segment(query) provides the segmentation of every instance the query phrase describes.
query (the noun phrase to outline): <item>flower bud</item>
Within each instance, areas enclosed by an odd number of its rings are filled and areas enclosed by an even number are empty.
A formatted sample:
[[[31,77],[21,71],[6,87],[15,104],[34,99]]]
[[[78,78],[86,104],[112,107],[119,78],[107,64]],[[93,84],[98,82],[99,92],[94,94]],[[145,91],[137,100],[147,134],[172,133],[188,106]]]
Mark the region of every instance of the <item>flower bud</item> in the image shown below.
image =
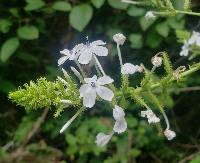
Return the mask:
[[[168,140],[172,140],[175,136],[176,138],[176,133],[174,131],[167,129],[164,131],[164,134]]]
[[[123,34],[119,33],[117,35],[116,33],[113,37],[113,39],[117,44],[122,45],[123,45],[126,39],[126,38]]]
[[[153,11],[148,11],[145,16],[145,19],[150,20],[151,19],[155,19],[156,17],[156,16]]]
[[[161,54],[159,52],[158,54],[154,56],[151,60],[151,61],[153,65],[153,66],[158,67],[160,67],[162,64],[162,57],[158,56]]]

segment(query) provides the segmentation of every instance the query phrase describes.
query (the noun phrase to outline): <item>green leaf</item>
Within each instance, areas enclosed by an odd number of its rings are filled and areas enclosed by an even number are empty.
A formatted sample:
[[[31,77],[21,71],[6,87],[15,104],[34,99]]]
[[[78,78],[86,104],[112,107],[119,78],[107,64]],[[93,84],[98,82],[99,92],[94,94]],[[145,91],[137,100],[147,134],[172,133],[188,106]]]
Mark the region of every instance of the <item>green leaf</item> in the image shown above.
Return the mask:
[[[97,8],[99,8],[104,4],[105,0],[91,0],[91,3]]]
[[[170,29],[167,23],[168,22],[162,22],[164,23],[160,23],[156,25],[156,30],[161,36],[166,37],[168,36]]]
[[[12,24],[9,20],[5,19],[0,19],[0,31],[3,33],[7,33],[9,31],[10,27]]]
[[[129,39],[131,43],[131,47],[134,48],[138,49],[142,48],[143,44],[142,35],[136,33],[132,33],[129,37]]]
[[[197,155],[196,157],[192,159],[189,163],[199,163],[200,161],[200,155]]]
[[[0,56],[2,61],[5,62],[7,61],[12,54],[16,51],[19,46],[19,42],[18,38],[14,37],[12,38],[10,38],[6,40],[3,44],[1,48],[1,51]]]
[[[143,16],[145,14],[146,10],[142,8],[139,8],[135,6],[130,6],[132,7],[128,8],[127,14],[131,16]]]
[[[65,1],[59,1],[55,2],[52,6],[52,8],[55,10],[62,11],[66,12],[71,10],[71,7],[70,3],[69,3]]]
[[[122,9],[123,10],[127,9],[128,5],[128,3],[124,3],[120,1],[122,0],[108,0],[109,5],[114,8],[118,9]]]
[[[27,26],[20,27],[18,28],[17,33],[19,37],[23,39],[30,40],[37,39],[39,36],[39,32],[37,28],[38,27],[36,27],[32,25],[28,26],[30,25],[25,25]]]
[[[154,19],[146,20],[145,17],[143,17],[139,20],[140,24],[140,25],[143,31],[145,31],[154,23],[156,19]]]
[[[25,7],[26,12],[27,11],[31,11],[39,9],[45,5],[46,4],[42,1],[44,0],[26,0],[27,4]]]
[[[92,17],[93,13],[93,10],[91,6],[87,4],[84,4],[80,5],[73,7],[69,16],[69,20],[72,27],[81,32],[86,26],[90,21]]]

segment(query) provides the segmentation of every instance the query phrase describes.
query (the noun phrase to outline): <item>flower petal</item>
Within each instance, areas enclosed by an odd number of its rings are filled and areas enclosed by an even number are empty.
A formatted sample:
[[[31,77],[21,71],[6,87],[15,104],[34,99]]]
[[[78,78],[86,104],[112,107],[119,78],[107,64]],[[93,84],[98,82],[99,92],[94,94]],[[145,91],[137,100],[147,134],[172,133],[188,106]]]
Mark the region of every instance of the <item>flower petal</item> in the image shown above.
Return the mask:
[[[113,91],[108,88],[103,86],[98,86],[96,89],[98,95],[103,99],[108,101],[112,101],[113,96],[114,98],[114,93],[112,92]]]
[[[85,82],[90,84],[92,82],[96,83],[97,79],[97,76],[95,75],[91,78],[84,78],[84,80]]]
[[[110,135],[106,134],[105,134],[101,132],[102,133],[99,133],[97,134],[95,144],[96,142],[97,146],[103,147],[104,146],[109,142],[113,135],[113,133],[109,134]]]
[[[93,42],[89,44],[92,46],[96,46],[103,45],[107,44],[101,40],[96,40],[98,41],[93,41]]]
[[[102,77],[100,77],[97,81],[97,82],[99,85],[103,85],[112,83],[114,80],[108,76],[106,75]]]
[[[83,105],[86,107],[91,108],[95,105],[96,95],[96,91],[93,89],[90,90],[90,91],[83,95]]]
[[[115,108],[113,110],[113,116],[116,121],[120,121],[124,119],[125,114],[124,109],[123,109],[120,107],[116,105],[115,104]]]
[[[61,57],[58,61],[58,66],[62,65],[69,57],[70,56],[65,56]]]
[[[92,58],[92,51],[91,51],[87,49],[80,52],[81,53],[78,59],[78,62],[81,64],[88,64]]]
[[[107,56],[108,54],[108,49],[106,47],[100,46],[93,46],[92,48],[91,46],[91,51],[98,56]]]
[[[59,52],[62,54],[68,56],[70,56],[70,51],[67,49],[65,49]]]
[[[130,63],[126,63],[122,66],[121,71],[121,73],[124,74],[133,74],[137,71],[137,67],[134,65]]]
[[[124,118],[122,119],[124,120],[116,121],[114,125],[113,130],[118,133],[118,134],[123,132],[126,131],[127,127],[127,123],[125,119]]]
[[[80,87],[79,91],[80,93],[80,97],[82,97],[89,92],[92,88],[91,89],[90,85],[86,84],[84,84]]]

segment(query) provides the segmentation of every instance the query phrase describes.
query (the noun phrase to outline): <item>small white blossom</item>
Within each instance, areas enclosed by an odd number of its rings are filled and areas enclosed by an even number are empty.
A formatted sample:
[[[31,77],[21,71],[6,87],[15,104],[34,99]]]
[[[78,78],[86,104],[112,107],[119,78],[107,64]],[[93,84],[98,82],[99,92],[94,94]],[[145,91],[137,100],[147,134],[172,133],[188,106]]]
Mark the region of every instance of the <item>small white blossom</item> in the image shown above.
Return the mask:
[[[104,86],[104,85],[112,83],[114,80],[109,77],[110,76],[106,76],[100,77],[98,80],[96,75],[95,75],[91,78],[86,78],[83,80],[87,83],[81,86],[79,91],[80,93],[80,97],[83,97],[83,104],[85,107],[92,108],[94,106],[96,99],[97,94],[103,99],[108,101],[112,101],[113,96],[114,98],[114,93],[108,88]]]
[[[180,56],[188,56],[190,50],[189,45],[187,41],[185,41],[184,46],[183,44],[182,49],[180,53]]]
[[[158,67],[160,67],[162,64],[162,57],[156,56],[154,56],[151,60],[151,61],[153,65],[153,66]]]
[[[60,102],[64,104],[65,107],[67,107],[73,103],[69,100],[61,100]]]
[[[148,121],[149,124],[153,123],[157,123],[160,122],[160,119],[154,114],[152,110],[149,109],[145,111],[141,111],[141,116],[143,117],[147,117]]]
[[[176,133],[174,131],[167,129],[164,131],[164,134],[168,140],[172,140],[175,136],[176,138]]]
[[[115,104],[115,108],[113,110],[113,116],[115,120],[115,125],[114,123],[113,131],[117,132],[118,134],[123,132],[126,131],[127,127],[127,123],[124,117],[125,117],[125,115],[124,110],[120,107],[116,105]]]
[[[97,134],[95,144],[96,142],[97,146],[103,147],[104,146],[109,142],[112,137],[114,133],[113,131],[111,134],[105,134],[101,132],[102,133],[99,133]]]
[[[80,54],[78,60],[79,63],[82,64],[87,64],[92,60],[92,56],[94,55],[101,56],[107,56],[108,54],[108,49],[105,47],[104,46],[106,43],[100,40],[95,41],[90,43],[90,42],[85,43],[87,44],[83,46],[85,47],[81,49]]]
[[[200,33],[198,32],[193,31],[192,35],[188,41],[188,44],[192,45],[193,44],[197,44],[195,45],[200,46]]]
[[[125,75],[126,74],[133,74],[137,72],[142,72],[143,70],[141,66],[130,64],[132,63],[125,63],[122,67],[121,69],[121,73]]]
[[[119,33],[117,35],[116,33],[113,37],[113,39],[117,44],[122,45],[123,45],[126,39],[126,38],[123,34]]]
[[[65,61],[69,59],[69,60],[73,60],[77,59],[79,55],[79,51],[84,47],[84,44],[80,44],[76,45],[72,50],[65,49],[59,52],[65,56],[61,57],[58,61],[58,64],[59,66],[63,64]]]
[[[151,19],[155,19],[156,17],[156,16],[153,11],[148,11],[145,16],[145,19],[150,20]]]

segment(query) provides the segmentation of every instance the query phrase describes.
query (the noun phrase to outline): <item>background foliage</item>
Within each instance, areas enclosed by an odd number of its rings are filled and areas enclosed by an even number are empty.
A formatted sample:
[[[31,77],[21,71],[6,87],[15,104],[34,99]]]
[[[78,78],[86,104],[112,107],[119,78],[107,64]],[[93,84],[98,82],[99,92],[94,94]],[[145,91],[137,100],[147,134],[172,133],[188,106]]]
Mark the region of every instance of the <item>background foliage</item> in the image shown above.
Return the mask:
[[[0,0],[0,103],[0,162],[82,162],[103,162],[108,163],[125,162],[177,162],[181,160],[187,162],[198,163],[200,159],[199,152],[199,115],[200,113],[199,92],[186,89],[173,89],[173,96],[169,96],[165,101],[169,107],[167,112],[171,120],[171,123],[178,136],[173,142],[168,142],[157,134],[156,128],[150,126],[138,116],[140,107],[131,103],[127,103],[127,117],[129,129],[125,134],[113,138],[111,143],[106,147],[102,149],[97,147],[94,143],[95,137],[98,132],[103,130],[107,131],[111,127],[112,121],[110,117],[112,113],[102,104],[97,104],[95,108],[86,112],[76,121],[70,127],[64,134],[60,135],[59,130],[64,123],[76,112],[75,106],[67,110],[58,118],[53,117],[54,111],[43,109],[35,111],[25,111],[24,108],[17,107],[8,100],[7,95],[9,91],[17,89],[18,86],[22,85],[30,80],[35,80],[41,77],[45,77],[49,80],[55,80],[57,76],[60,72],[57,65],[57,60],[60,56],[59,51],[65,48],[70,48],[75,44],[86,40],[86,36],[89,36],[90,40],[101,39],[107,41],[110,52],[109,61],[101,60],[109,74],[117,80],[119,69],[118,59],[115,57],[116,53],[112,39],[112,35],[118,32],[122,32],[127,36],[128,40],[122,49],[123,55],[125,60],[138,64],[142,62],[148,67],[150,59],[154,54],[160,51],[167,51],[170,55],[174,67],[198,61],[198,57],[191,61],[179,56],[180,47],[175,34],[175,30],[200,31],[200,21],[199,17],[195,17],[180,15],[174,17],[160,18],[151,21],[147,21],[143,18],[148,9],[140,7],[127,5],[117,0],[54,0],[29,0],[23,1],[11,0],[13,1]],[[200,86],[200,76],[196,72],[183,87]],[[199,1],[192,1],[193,11],[200,11]],[[41,123],[41,126],[33,137],[31,135],[36,122]],[[181,0],[174,0],[173,3],[178,8],[183,8]],[[137,84],[136,76],[134,76],[131,84]],[[67,69],[67,64],[63,66]]]

